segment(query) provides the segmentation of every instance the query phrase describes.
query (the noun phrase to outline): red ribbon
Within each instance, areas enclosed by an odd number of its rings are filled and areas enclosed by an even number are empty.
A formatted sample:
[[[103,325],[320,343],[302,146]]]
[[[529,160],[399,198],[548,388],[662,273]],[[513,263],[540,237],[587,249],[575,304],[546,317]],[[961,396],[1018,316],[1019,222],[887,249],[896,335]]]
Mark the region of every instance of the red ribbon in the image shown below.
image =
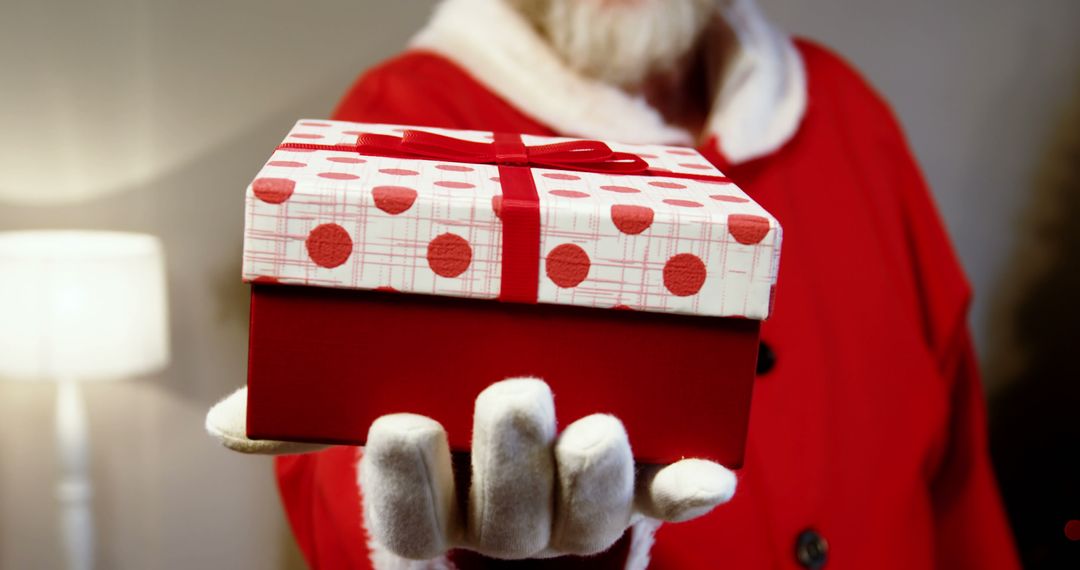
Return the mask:
[[[502,264],[500,300],[529,303],[536,303],[539,280],[540,240],[540,215],[538,194],[530,168],[509,161],[528,158],[528,152],[519,135],[496,133],[491,147],[498,150],[497,157],[507,161],[498,163],[499,179],[503,190],[500,214],[503,223],[502,244]]]
[[[423,131],[405,130],[401,137],[375,134],[363,134],[358,137],[357,148],[359,152],[369,152],[381,154],[392,153],[415,158],[431,158],[461,162],[536,167],[605,173],[638,174],[648,171],[648,163],[633,153],[613,152],[604,142],[583,140],[528,146],[522,142],[520,135],[497,133],[492,143],[474,142]]]
[[[647,162],[635,154],[613,151],[602,141],[579,140],[530,146],[525,145],[518,134],[495,133],[492,143],[475,142],[418,130],[406,130],[399,136],[366,133],[359,135],[356,144],[325,145],[302,143],[284,143],[278,146],[279,150],[295,149],[340,151],[395,158],[408,158],[497,165],[503,193],[500,216],[503,223],[502,244],[502,272],[500,300],[536,304],[539,279],[540,251],[540,230],[539,199],[530,167],[612,174],[659,176],[717,182],[731,182],[727,177],[699,174],[691,174],[649,169]]]

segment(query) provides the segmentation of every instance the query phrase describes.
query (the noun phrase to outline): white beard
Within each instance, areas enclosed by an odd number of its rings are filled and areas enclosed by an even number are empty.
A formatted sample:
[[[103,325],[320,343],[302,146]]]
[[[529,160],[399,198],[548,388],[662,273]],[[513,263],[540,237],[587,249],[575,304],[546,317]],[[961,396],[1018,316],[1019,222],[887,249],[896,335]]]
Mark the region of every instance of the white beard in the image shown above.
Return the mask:
[[[518,7],[546,36],[556,53],[573,69],[584,75],[624,88],[638,87],[649,75],[671,68],[694,47],[713,13],[716,0],[515,0]]]

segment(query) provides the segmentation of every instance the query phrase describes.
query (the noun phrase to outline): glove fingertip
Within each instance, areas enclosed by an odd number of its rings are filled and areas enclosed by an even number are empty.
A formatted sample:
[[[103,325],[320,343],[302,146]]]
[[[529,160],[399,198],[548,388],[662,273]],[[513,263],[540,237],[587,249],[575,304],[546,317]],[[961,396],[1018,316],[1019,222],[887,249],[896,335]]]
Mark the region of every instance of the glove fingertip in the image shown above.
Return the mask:
[[[737,484],[737,479],[734,472],[717,463],[700,459],[688,459],[675,464],[687,471],[679,477],[685,485],[694,490],[700,497],[715,501],[715,504],[724,504],[734,496]]]
[[[559,436],[557,446],[563,450],[585,452],[598,446],[605,446],[616,445],[629,447],[628,437],[621,421],[614,416],[606,414],[592,414],[576,421],[569,425]]]
[[[670,522],[680,522],[693,519],[708,513],[715,507],[728,501],[734,496],[737,480],[733,472],[714,462],[698,459],[686,459],[660,469],[646,486],[644,501],[646,514]]]
[[[247,387],[243,386],[227,396],[211,407],[206,416],[204,425],[208,434],[222,441],[246,437],[246,413]]]
[[[435,420],[421,415],[405,413],[398,413],[381,416],[370,425],[367,441],[367,446],[377,445],[388,440],[400,442],[446,438],[445,430],[441,424]]]

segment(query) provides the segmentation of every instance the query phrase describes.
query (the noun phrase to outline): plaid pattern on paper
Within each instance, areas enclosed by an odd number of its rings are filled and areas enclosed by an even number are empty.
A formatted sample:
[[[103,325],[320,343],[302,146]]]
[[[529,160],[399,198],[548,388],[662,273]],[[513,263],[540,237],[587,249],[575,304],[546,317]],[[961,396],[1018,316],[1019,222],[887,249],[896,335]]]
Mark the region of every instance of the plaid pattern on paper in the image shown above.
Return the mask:
[[[341,288],[394,290],[403,292],[489,299],[499,297],[502,264],[499,167],[492,165],[368,156],[345,151],[277,149],[247,189],[243,272],[245,280]],[[545,303],[759,319],[767,317],[778,267],[781,228],[775,219],[733,184],[671,177],[603,174],[534,168],[532,172],[539,199],[540,223],[538,302]],[[423,130],[475,142],[490,142],[492,133],[301,119],[284,142],[352,145],[360,133],[397,134],[406,129]],[[655,170],[722,176],[700,154],[689,148],[608,143],[613,150],[638,154]],[[523,135],[526,146],[573,139]]]

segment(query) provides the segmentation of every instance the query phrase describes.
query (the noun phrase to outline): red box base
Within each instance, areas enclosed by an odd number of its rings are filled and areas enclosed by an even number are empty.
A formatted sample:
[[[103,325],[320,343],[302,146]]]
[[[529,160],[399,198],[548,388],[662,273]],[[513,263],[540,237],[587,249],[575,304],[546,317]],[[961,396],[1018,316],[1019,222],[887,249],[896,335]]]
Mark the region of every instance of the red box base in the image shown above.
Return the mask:
[[[474,399],[489,384],[509,377],[532,376],[544,379],[553,389],[560,427],[595,412],[612,413],[624,422],[637,460],[664,463],[691,456],[713,459],[733,468],[742,463],[758,343],[759,321],[726,319],[548,305],[526,305],[430,296],[273,285],[252,285],[249,358],[248,435],[253,438],[363,445],[371,422],[385,413],[408,412],[432,416],[446,427],[452,448],[469,449]]]

